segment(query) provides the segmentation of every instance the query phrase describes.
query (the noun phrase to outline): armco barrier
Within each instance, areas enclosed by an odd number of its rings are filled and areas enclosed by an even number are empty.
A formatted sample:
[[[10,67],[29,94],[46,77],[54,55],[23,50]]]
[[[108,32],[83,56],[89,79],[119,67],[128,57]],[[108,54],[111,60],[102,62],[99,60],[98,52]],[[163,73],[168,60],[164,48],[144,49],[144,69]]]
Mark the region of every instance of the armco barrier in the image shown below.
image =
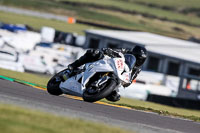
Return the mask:
[[[147,98],[147,101],[153,102],[157,103],[171,106],[176,107],[185,108],[192,109],[196,109],[200,110],[200,100],[196,101],[198,100],[192,100],[180,98],[175,97],[171,97],[161,96],[157,95],[149,94]]]

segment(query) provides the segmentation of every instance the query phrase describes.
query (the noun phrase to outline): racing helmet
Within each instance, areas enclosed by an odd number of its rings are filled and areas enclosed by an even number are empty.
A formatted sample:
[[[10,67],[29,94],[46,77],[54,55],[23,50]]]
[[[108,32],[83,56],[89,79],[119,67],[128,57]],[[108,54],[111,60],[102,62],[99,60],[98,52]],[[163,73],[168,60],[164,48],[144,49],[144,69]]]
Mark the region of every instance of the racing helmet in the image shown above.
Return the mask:
[[[131,51],[131,52],[136,58],[136,66],[140,66],[145,62],[147,55],[147,51],[145,47],[140,46],[136,45]]]

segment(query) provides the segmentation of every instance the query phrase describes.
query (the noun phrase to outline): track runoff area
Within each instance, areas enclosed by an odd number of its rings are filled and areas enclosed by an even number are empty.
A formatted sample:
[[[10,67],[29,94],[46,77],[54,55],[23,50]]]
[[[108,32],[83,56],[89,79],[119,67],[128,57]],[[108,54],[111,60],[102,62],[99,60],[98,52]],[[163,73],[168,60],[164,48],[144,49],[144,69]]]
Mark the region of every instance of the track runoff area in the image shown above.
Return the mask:
[[[90,118],[96,118],[96,121],[98,121],[131,129],[134,131],[143,132],[155,133],[164,132],[170,133],[177,132],[182,132],[199,133],[200,129],[200,123],[188,120],[178,118],[174,118],[166,116],[162,116],[158,114],[149,112],[139,111],[126,107],[115,105],[109,104],[102,102],[97,102],[93,103],[83,102],[82,98],[68,95],[56,96],[49,95],[44,87],[40,87],[34,84],[5,77],[0,76],[0,98],[3,94],[13,97],[17,97],[23,99],[30,102],[34,101],[51,106],[56,106],[60,107],[64,110],[67,109],[72,110],[72,113],[69,115],[78,114],[77,112],[83,113],[90,114]],[[57,111],[59,110],[55,110],[55,112]]]

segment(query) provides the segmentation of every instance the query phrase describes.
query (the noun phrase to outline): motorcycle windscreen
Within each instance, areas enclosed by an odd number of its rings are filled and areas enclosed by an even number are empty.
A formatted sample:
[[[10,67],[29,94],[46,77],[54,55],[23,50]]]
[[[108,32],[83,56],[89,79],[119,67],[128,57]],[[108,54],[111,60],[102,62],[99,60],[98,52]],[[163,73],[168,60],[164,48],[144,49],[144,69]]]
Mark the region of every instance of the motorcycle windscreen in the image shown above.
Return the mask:
[[[86,68],[88,72],[109,72],[113,71],[113,62],[110,60],[105,60],[103,59],[92,63],[88,63],[86,64]]]
[[[128,66],[131,71],[135,65],[136,61],[136,59],[133,55],[129,54],[125,54],[124,56],[125,58],[125,62]]]

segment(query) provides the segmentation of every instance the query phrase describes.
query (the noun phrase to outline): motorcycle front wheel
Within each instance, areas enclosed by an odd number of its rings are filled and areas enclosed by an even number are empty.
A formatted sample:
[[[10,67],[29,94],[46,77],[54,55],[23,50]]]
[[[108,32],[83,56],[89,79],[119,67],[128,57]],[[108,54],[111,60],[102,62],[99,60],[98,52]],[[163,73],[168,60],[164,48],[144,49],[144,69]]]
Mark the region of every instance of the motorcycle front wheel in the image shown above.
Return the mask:
[[[47,92],[51,94],[52,95],[56,95],[57,96],[63,94],[63,93],[59,87],[60,83],[62,82],[60,78],[61,75],[63,75],[63,72],[67,70],[65,69],[61,71],[56,74],[48,81],[47,86]]]
[[[103,88],[99,88],[100,92],[94,94],[92,93],[87,89],[84,91],[83,96],[83,100],[89,102],[93,102],[97,101],[106,97],[110,94],[111,94],[111,92],[115,89],[117,85],[116,81],[110,78],[105,84],[106,85],[100,86]]]

